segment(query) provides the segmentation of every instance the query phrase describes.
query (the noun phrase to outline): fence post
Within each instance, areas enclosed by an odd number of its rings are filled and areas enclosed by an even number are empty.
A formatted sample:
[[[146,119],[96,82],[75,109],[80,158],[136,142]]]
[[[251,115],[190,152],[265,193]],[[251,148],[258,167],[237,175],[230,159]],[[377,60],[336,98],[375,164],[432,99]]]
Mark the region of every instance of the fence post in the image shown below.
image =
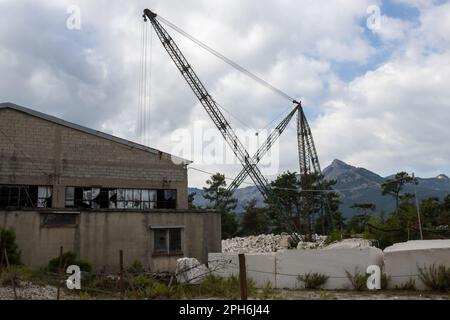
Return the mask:
[[[12,272],[11,280],[13,289],[14,297],[15,300],[17,300],[17,296],[15,280],[15,273]],[[6,265],[8,271],[11,272],[11,270],[8,257],[6,247],[4,250],[4,254]]]
[[[0,258],[0,273],[3,266],[4,258],[4,254],[2,253],[6,252],[6,250],[3,240],[0,234],[0,253],[1,251]]]
[[[61,281],[62,275],[61,277],[62,269],[62,260],[63,250],[63,246],[60,246],[59,261],[58,276],[57,293],[57,300],[61,299],[60,298],[60,293]]]
[[[238,255],[239,259],[239,270],[240,286],[241,300],[247,300],[247,288],[246,269],[245,256],[244,254],[240,254]]]
[[[120,250],[119,254],[120,262],[119,260],[120,266],[119,280],[120,292],[120,299],[123,300],[124,291],[123,281],[123,250]]]

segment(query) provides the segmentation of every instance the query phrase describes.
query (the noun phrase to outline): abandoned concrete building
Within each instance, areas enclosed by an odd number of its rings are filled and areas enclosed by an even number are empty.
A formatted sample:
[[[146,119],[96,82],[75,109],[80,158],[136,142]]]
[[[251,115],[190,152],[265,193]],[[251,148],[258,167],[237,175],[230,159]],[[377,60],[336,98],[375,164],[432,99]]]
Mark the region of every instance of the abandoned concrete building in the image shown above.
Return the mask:
[[[124,265],[139,261],[152,271],[174,271],[177,258],[185,256],[193,257],[207,263],[208,252],[221,252],[221,235],[220,214],[214,211],[188,209],[187,172],[188,161],[154,149],[78,125],[11,103],[0,103],[0,228],[14,228],[23,263],[32,267],[42,267],[59,254],[60,246],[66,251],[74,251],[80,258],[89,261],[95,269],[117,269],[119,262],[119,251],[123,249]]]

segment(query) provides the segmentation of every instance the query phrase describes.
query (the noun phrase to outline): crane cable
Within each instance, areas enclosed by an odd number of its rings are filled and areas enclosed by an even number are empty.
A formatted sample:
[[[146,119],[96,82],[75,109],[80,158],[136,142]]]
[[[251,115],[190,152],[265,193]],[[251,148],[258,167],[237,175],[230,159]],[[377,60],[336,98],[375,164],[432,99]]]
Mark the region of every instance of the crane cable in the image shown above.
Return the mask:
[[[289,95],[273,85],[246,69],[205,44],[199,40],[183,30],[169,21],[158,15],[157,18],[162,22],[177,32],[184,36],[204,49],[223,61],[239,71],[246,75],[260,84],[271,90],[275,93],[284,98],[292,102],[296,102],[296,100]]]
[[[141,144],[145,145],[149,145],[149,119],[151,103],[152,85],[152,64],[153,42],[153,33],[151,28],[150,31],[150,38],[148,34],[148,24],[143,20],[141,30],[141,39],[140,62],[139,83],[138,112],[137,128],[136,133]]]

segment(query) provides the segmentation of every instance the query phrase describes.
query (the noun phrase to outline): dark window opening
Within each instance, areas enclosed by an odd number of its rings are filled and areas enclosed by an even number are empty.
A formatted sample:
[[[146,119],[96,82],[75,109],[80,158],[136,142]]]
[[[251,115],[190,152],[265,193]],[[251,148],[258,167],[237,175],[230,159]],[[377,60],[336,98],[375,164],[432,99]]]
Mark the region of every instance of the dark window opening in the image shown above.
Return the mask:
[[[0,208],[48,208],[52,206],[52,187],[46,186],[29,186],[7,185],[0,185]]]
[[[181,229],[179,228],[172,228],[174,229],[169,229],[169,252],[181,252]]]
[[[75,214],[67,213],[50,213],[46,214],[42,214],[42,226],[54,226],[52,227],[59,226],[72,226],[76,225],[76,220],[77,216]]]
[[[154,235],[154,254],[182,254],[181,232],[181,228],[157,228],[153,229]]]
[[[158,208],[163,208],[176,209],[176,197],[177,193],[175,189],[171,190],[158,189],[160,190],[140,189],[91,188],[75,187],[66,187],[66,208],[91,208],[96,209],[100,208],[123,209],[133,209],[144,210]]]

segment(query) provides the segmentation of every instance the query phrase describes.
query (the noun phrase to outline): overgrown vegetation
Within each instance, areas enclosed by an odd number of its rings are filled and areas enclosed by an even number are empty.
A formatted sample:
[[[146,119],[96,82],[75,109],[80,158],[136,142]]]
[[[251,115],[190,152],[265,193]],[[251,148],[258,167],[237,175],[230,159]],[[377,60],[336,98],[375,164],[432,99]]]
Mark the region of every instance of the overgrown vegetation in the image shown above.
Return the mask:
[[[450,292],[450,268],[448,268],[444,265],[437,265],[433,264],[429,266],[425,266],[422,268],[418,266],[419,276],[420,280],[424,283],[425,286],[432,290],[446,292]]]
[[[369,276],[369,274],[362,273],[358,271],[358,268],[355,268],[355,270],[353,274],[346,270],[345,271],[347,277],[350,282],[352,289],[356,290],[357,291],[362,291],[366,289],[367,289],[367,280]]]
[[[21,254],[16,243],[16,237],[15,233],[13,229],[4,229],[0,227],[0,261],[2,261],[5,267],[6,263],[4,255],[4,250],[6,249],[8,260],[10,265],[21,265],[20,256]]]
[[[91,266],[86,260],[77,259],[77,254],[71,251],[69,251],[62,254],[61,259],[59,256],[54,258],[49,261],[48,266],[48,270],[55,273],[59,272],[60,264],[60,259],[61,261],[61,266],[64,270],[67,266],[72,265],[78,265],[82,271],[89,272],[93,269],[92,268]]]
[[[323,274],[313,272],[315,273],[307,273],[303,275],[298,275],[297,280],[303,283],[305,289],[319,289],[328,281],[329,277]]]

